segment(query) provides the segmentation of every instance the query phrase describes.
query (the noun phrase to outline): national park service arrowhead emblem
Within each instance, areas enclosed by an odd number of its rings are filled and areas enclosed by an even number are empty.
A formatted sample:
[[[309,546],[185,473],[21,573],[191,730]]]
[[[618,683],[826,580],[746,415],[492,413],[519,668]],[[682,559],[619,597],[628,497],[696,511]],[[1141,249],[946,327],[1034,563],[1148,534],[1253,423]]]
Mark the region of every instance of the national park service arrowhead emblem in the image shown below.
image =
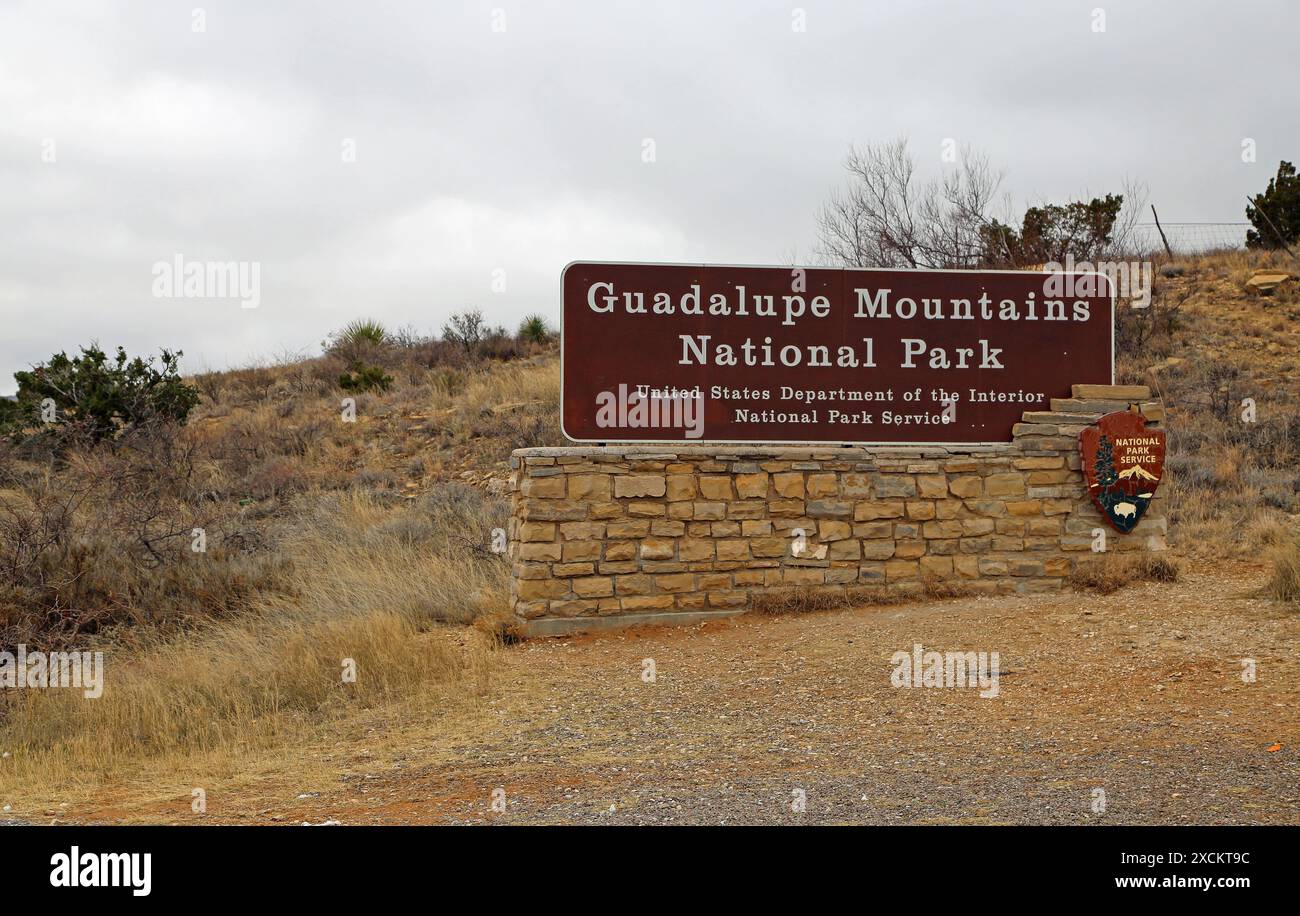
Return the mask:
[[[1165,455],[1166,435],[1163,429],[1148,429],[1146,418],[1133,410],[1109,413],[1079,433],[1083,473],[1090,497],[1114,528],[1123,534],[1132,531],[1149,507],[1162,475]]]

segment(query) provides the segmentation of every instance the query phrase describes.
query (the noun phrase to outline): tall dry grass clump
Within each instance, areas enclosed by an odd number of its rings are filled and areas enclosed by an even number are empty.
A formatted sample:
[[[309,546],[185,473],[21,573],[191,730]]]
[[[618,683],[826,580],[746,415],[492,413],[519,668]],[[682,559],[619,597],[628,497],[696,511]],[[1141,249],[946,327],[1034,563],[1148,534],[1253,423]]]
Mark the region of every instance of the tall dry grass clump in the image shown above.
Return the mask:
[[[1096,592],[1102,594],[1110,594],[1128,585],[1140,582],[1171,583],[1177,581],[1181,573],[1180,567],[1176,561],[1163,555],[1142,553],[1128,556],[1108,554],[1096,559],[1081,561],[1075,564],[1068,579],[1071,585],[1077,589]]]
[[[925,577],[915,588],[907,590],[891,590],[881,586],[850,586],[842,588],[827,587],[817,588],[808,586],[771,589],[754,595],[750,607],[751,612],[772,616],[796,615],[838,609],[896,605],[921,600],[942,600],[968,597],[974,593],[960,583],[948,582],[932,577]]]
[[[492,644],[479,638],[450,638],[441,622],[462,623],[505,606],[507,564],[491,550],[493,529],[505,526],[506,504],[454,483],[434,490],[421,501],[393,505],[361,492],[318,496],[279,545],[293,561],[279,591],[263,595],[249,612],[178,637],[133,633],[121,642],[107,637],[91,645],[106,654],[103,696],[87,701],[78,690],[8,691],[0,699],[0,745],[13,753],[17,775],[109,773],[131,762],[170,755],[214,752],[236,753],[311,734],[312,729],[352,709],[419,698],[447,703],[471,700],[486,691],[492,667]],[[346,682],[342,673],[347,664],[355,666],[356,681]]]
[[[311,608],[320,615],[334,618],[371,613],[397,613],[418,629],[434,622],[466,623],[507,603],[509,566],[504,555],[492,552],[493,531],[505,532],[509,511],[504,499],[489,497],[470,487],[453,483],[436,487],[418,501],[397,508],[363,492],[352,491],[319,498],[294,531],[283,539],[281,548],[297,558],[290,582],[293,598],[270,598],[273,607],[289,601]]]
[[[1300,603],[1300,541],[1292,539],[1273,547],[1268,556],[1272,566],[1272,572],[1265,589],[1267,594],[1277,601],[1289,603]]]
[[[105,647],[105,687],[101,698],[87,701],[78,690],[14,691],[4,706],[0,743],[13,754],[14,776],[50,779],[120,774],[125,767],[155,759],[215,752],[231,756],[264,748],[274,741],[303,740],[316,728],[354,708],[422,696],[444,702],[469,699],[487,689],[491,658],[485,644],[461,646],[424,634],[399,612],[377,612],[338,619],[318,617],[311,609],[285,605],[274,615],[260,615],[213,627],[201,636],[133,649]],[[348,658],[356,664],[356,682],[345,684],[341,674]]]

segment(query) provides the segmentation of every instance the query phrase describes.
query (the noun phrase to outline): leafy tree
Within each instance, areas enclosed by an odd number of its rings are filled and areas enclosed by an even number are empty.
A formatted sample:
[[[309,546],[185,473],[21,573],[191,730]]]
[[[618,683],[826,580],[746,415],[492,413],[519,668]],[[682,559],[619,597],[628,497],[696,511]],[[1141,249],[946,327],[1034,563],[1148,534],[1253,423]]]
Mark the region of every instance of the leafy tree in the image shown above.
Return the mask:
[[[540,344],[546,342],[550,336],[550,329],[544,317],[540,315],[535,314],[526,317],[521,324],[517,333],[520,339]]]
[[[1094,258],[1105,252],[1113,240],[1116,222],[1123,206],[1124,195],[1108,195],[1103,198],[1030,208],[1024,214],[1020,231],[992,219],[981,230],[985,263],[1020,265],[1052,263],[1063,263],[1068,253],[1081,260]]]
[[[73,358],[61,352],[31,370],[14,373],[18,386],[17,398],[0,409],[0,432],[15,440],[27,439],[37,430],[52,432],[65,443],[78,436],[94,441],[111,439],[126,429],[159,422],[184,423],[199,399],[199,390],[181,381],[178,365],[182,352],[161,351],[160,366],[155,367],[154,359],[130,358],[120,346],[112,359],[93,342]]]
[[[1247,205],[1246,215],[1255,228],[1247,231],[1247,248],[1281,248],[1278,236],[1288,245],[1300,240],[1300,178],[1294,165],[1286,161],[1281,161],[1275,178],[1270,179],[1266,190],[1255,198],[1258,207]]]

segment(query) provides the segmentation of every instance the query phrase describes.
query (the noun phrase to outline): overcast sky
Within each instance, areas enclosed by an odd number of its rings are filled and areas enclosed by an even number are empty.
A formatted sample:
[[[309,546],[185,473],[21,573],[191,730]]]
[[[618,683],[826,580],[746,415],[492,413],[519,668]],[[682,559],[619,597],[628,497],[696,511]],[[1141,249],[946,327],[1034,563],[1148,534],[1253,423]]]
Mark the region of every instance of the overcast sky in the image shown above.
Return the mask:
[[[383,2],[226,0],[81,2],[0,0],[0,393],[13,392],[12,372],[93,339],[134,352],[181,348],[186,371],[241,365],[291,352],[316,353],[325,334],[358,315],[435,331],[450,312],[472,306],[511,329],[526,312],[558,317],[558,282],[562,266],[575,259],[766,263],[812,260],[817,207],[842,179],[847,146],[907,134],[922,166],[937,173],[944,138],[982,148],[1007,174],[1004,187],[1023,203],[1118,190],[1126,177],[1144,180],[1164,221],[1243,220],[1244,194],[1261,191],[1280,159],[1299,160],[1300,6],[1287,2],[824,2]],[[260,264],[261,306],[244,310],[235,299],[155,297],[153,265],[182,257]],[[1244,138],[1255,140],[1257,162],[1242,162]]]

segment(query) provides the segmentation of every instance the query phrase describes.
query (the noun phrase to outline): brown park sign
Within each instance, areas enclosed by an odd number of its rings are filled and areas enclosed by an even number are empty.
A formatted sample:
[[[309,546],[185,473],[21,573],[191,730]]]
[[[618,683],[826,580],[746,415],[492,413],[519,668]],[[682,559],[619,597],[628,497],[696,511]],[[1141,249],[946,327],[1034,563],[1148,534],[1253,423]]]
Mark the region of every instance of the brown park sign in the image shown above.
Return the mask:
[[[574,262],[562,274],[562,424],[566,436],[577,441],[808,443],[1006,443],[1024,411],[1049,410],[1051,397],[1068,397],[1073,384],[1113,383],[1113,295],[1104,275],[990,271],[928,271]]]

